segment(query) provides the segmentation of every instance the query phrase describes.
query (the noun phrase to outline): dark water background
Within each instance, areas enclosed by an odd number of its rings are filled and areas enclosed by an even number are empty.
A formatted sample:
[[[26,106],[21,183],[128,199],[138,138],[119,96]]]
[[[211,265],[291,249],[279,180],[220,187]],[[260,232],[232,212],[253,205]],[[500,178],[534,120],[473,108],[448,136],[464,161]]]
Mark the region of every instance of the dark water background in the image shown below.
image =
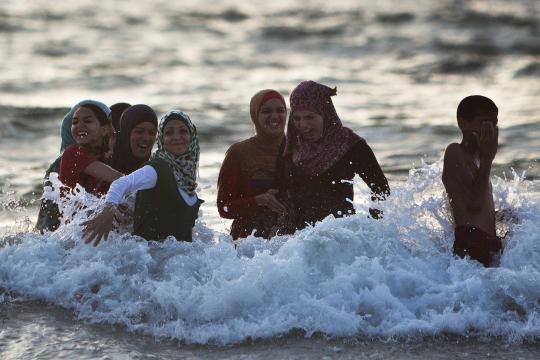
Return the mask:
[[[467,95],[482,94],[490,97],[499,105],[500,147],[494,163],[494,175],[510,179],[513,168],[528,183],[521,196],[537,207],[540,193],[540,100],[540,2],[535,0],[491,1],[425,0],[405,1],[226,1],[103,1],[75,0],[65,4],[60,2],[3,0],[0,4],[0,226],[4,242],[13,234],[29,231],[35,218],[44,170],[59,153],[59,125],[69,107],[83,98],[93,98],[109,104],[121,101],[150,104],[160,116],[173,107],[189,111],[201,134],[200,196],[207,200],[203,209],[206,225],[220,235],[229,224],[218,217],[215,208],[215,183],[224,152],[230,144],[252,134],[248,105],[251,95],[262,88],[276,88],[286,95],[301,81],[309,78],[339,88],[334,101],[343,122],[368,140],[393,188],[406,187],[409,169],[439,160],[447,144],[461,139],[454,116],[458,102]],[[21,315],[14,317],[10,301],[0,305],[8,328],[0,331],[0,350],[13,357],[19,357],[14,349],[46,345],[29,327],[34,326],[48,338],[54,335],[57,318],[48,316],[49,308],[32,302],[15,307]],[[75,333],[87,325],[67,321],[68,341],[80,342]],[[88,351],[94,344],[76,348],[88,358],[105,356],[106,350]],[[160,351],[167,352],[170,345],[151,345],[153,340],[145,340],[151,350],[138,355],[144,357]],[[5,278],[12,267],[0,273],[0,288],[18,288]],[[118,342],[137,342],[141,339],[119,334]],[[539,317],[537,304],[528,310],[531,318]],[[60,355],[69,356],[71,350],[62,349]],[[40,358],[39,350],[26,358]],[[316,340],[313,346],[327,349]],[[338,351],[328,356],[340,356],[345,353]],[[34,323],[34,314],[44,321]],[[95,341],[102,344],[108,334]]]

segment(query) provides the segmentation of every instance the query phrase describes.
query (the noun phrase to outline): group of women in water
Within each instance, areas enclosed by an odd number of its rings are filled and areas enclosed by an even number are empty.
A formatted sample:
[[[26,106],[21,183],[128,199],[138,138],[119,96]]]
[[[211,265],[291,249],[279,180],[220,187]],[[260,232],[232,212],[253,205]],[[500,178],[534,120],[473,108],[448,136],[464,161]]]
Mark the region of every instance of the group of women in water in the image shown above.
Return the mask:
[[[252,235],[269,238],[277,234],[291,234],[332,214],[336,217],[354,214],[352,179],[357,173],[370,187],[373,201],[383,201],[390,192],[389,185],[372,151],[364,139],[342,125],[331,99],[336,90],[313,81],[303,81],[291,92],[288,125],[286,101],[278,91],[268,89],[260,91],[253,96],[250,103],[250,115],[255,128],[255,136],[234,144],[228,149],[219,174],[217,201],[219,213],[223,218],[232,219],[231,236],[235,240]],[[60,192],[62,199],[82,188],[92,194],[105,197],[105,206],[83,223],[86,242],[96,245],[115,227],[116,219],[129,219],[132,223],[131,232],[148,240],[162,241],[170,235],[181,241],[191,241],[193,228],[202,200],[197,197],[197,173],[200,151],[197,129],[187,114],[177,110],[170,111],[158,121],[155,113],[148,105],[115,104],[110,108],[99,102],[87,100],[75,105],[66,116],[62,124],[62,155],[49,167],[46,176],[55,171],[63,185]],[[37,229],[54,231],[61,223],[71,220],[62,218],[62,201],[42,200]],[[373,218],[382,217],[381,211],[374,207],[368,211]],[[157,133],[157,149],[152,152]]]

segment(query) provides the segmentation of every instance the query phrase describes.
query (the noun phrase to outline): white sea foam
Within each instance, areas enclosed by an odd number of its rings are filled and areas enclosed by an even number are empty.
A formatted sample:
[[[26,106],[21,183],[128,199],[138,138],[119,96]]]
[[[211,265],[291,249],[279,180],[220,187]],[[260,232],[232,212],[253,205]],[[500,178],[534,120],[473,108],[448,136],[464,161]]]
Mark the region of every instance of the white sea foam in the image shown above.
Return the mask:
[[[175,242],[151,243],[130,235],[113,235],[97,248],[85,245],[81,239],[81,230],[77,223],[85,216],[84,211],[76,213],[74,221],[52,234],[40,235],[28,232],[4,239],[4,247],[0,249],[0,288],[25,297],[40,299],[74,310],[81,319],[92,322],[124,325],[128,330],[195,343],[229,344],[255,338],[280,336],[294,329],[302,329],[309,336],[316,332],[337,336],[385,337],[435,335],[446,333],[501,336],[510,342],[540,336],[540,279],[539,204],[526,200],[527,186],[516,174],[513,180],[496,179],[493,184],[497,208],[511,210],[519,219],[518,223],[508,225],[510,232],[500,267],[487,269],[472,260],[455,258],[451,253],[453,232],[447,203],[440,180],[441,166],[440,162],[410,171],[408,182],[394,187],[392,195],[382,206],[385,216],[382,220],[372,220],[365,215],[371,203],[356,201],[357,215],[341,219],[328,218],[313,228],[308,228],[290,237],[278,237],[269,242],[253,237],[241,241],[235,250],[228,235],[218,233],[197,222],[194,243]],[[358,200],[368,198],[367,194],[360,188]]]

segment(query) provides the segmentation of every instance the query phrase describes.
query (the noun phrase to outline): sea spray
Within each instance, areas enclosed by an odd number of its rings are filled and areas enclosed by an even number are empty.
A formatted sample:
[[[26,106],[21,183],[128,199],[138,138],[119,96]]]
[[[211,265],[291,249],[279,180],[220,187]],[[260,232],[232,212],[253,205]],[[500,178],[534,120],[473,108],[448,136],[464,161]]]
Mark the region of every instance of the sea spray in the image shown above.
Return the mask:
[[[238,241],[235,249],[229,236],[210,229],[198,220],[193,243],[180,242],[170,239],[162,243],[148,242],[133,235],[112,233],[109,239],[96,247],[83,244],[79,223],[101,202],[81,192],[74,195],[74,201],[85,201],[86,209],[74,213],[71,221],[56,232],[42,235],[30,232],[18,233],[17,240],[0,248],[0,288],[27,298],[44,300],[73,310],[79,318],[89,322],[123,325],[127,330],[194,343],[232,344],[250,339],[280,336],[300,328],[307,336],[319,332],[332,336],[377,338],[398,336],[411,337],[451,333],[461,335],[501,336],[508,341],[535,339],[540,335],[540,248],[538,241],[540,219],[539,204],[528,200],[521,188],[526,186],[518,175],[511,180],[494,179],[494,196],[497,208],[511,212],[519,220],[508,223],[507,247],[500,260],[500,267],[487,269],[473,261],[452,256],[453,227],[447,199],[440,178],[443,164],[439,162],[411,170],[407,182],[393,186],[391,196],[380,204],[367,202],[369,195],[359,181],[357,186],[356,215],[339,219],[330,217],[291,236],[279,236],[269,241],[253,237]],[[367,209],[375,206],[384,211],[381,221],[367,217]]]
[[[33,225],[26,212],[25,208],[28,204],[21,200],[16,192],[12,188],[10,181],[6,181],[0,188],[0,213],[2,221],[0,221],[0,235],[2,238],[0,241],[0,245],[6,240],[3,238],[8,238],[12,235],[22,231],[25,232],[32,230]]]

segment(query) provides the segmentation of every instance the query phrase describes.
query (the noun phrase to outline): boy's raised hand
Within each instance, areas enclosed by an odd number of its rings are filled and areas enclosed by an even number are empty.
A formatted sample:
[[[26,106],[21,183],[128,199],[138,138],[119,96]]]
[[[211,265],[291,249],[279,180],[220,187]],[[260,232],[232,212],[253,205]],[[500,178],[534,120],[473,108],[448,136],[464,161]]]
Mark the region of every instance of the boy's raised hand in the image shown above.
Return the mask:
[[[486,121],[482,123],[481,130],[479,145],[479,149],[481,160],[493,161],[497,151],[498,147],[498,137],[499,131],[498,126],[492,124],[491,122]]]

